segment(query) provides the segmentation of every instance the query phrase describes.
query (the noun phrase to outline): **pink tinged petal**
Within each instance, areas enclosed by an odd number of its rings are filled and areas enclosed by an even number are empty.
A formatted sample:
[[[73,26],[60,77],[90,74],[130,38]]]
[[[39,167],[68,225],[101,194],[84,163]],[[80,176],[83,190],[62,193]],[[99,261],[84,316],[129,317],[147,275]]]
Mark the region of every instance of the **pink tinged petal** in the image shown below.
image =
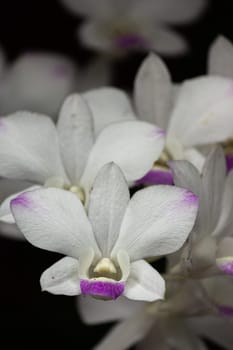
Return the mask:
[[[198,200],[197,196],[187,190],[172,186],[158,185],[141,190],[134,194],[126,210],[121,227],[119,237],[112,251],[112,256],[115,256],[120,249],[126,250],[130,257],[131,261],[133,261],[147,257],[156,256],[171,253],[179,249],[184,243],[194,224],[196,218],[198,206]]]
[[[119,89],[111,87],[103,87],[97,89],[91,90],[87,92],[82,95],[89,107],[91,111],[93,116],[94,122],[95,135],[97,135],[101,132],[103,128],[114,122],[117,122],[129,120],[133,120],[136,118],[129,98],[126,93]]]
[[[173,179],[172,172],[168,169],[169,170],[157,169],[154,168],[148,172],[145,176],[135,182],[135,185],[156,185],[160,184],[173,185]]]
[[[73,184],[77,184],[84,170],[89,153],[94,142],[94,127],[92,114],[87,104],[82,96],[77,94],[74,94],[66,98],[66,99],[62,106],[57,125],[62,158],[67,172]]]
[[[0,176],[7,177],[12,179],[27,180],[36,183],[44,183],[49,177],[56,176],[60,176],[66,178],[65,172],[61,161],[57,134],[56,129],[50,118],[43,115],[35,114],[27,112],[18,112],[1,120],[4,127],[0,128],[0,164],[1,162]]]
[[[42,275],[40,279],[40,283],[41,285],[42,291],[46,291],[58,295],[66,295],[70,296],[79,295],[81,292],[79,282],[80,284],[79,275],[79,265],[78,260],[69,257],[65,257],[57,262],[45,271]]]
[[[145,173],[151,169],[154,161],[156,161],[160,155],[164,146],[164,138],[163,133],[160,128],[158,128],[151,124],[138,121],[127,121],[119,123],[115,123],[106,127],[99,135],[91,151],[81,182],[84,186],[88,188],[91,186],[96,175],[102,166],[109,162],[115,162],[121,169],[128,182],[134,181],[139,178],[145,175]]]
[[[233,89],[233,85],[232,80],[221,77],[213,76],[206,77],[201,77],[188,80],[182,84],[179,95],[171,116],[168,132],[168,137],[179,139],[182,144],[186,147],[191,147],[199,145],[204,145],[223,141],[232,136],[233,130],[233,123],[232,119],[233,101],[232,95]]]
[[[87,324],[97,324],[127,319],[133,315],[144,306],[145,302],[139,302],[127,299],[123,296],[119,296],[117,300],[109,301],[103,305],[103,301],[95,299],[91,297],[79,297],[77,300],[77,308],[80,315],[83,321]]]
[[[131,264],[130,275],[126,283],[124,294],[128,299],[147,301],[149,302],[163,299],[165,292],[165,282],[161,275],[144,260],[139,260]]]
[[[96,280],[82,280],[84,279],[80,280],[80,284],[81,292],[84,296],[87,295],[97,296],[109,299],[117,299],[124,291],[125,287],[125,283],[123,282],[111,282]]]
[[[92,225],[98,245],[101,251],[103,256],[109,256],[113,246],[119,234],[121,224],[129,199],[129,192],[127,183],[122,172],[118,166],[113,163],[109,163],[100,170],[94,182],[90,197],[88,212],[89,219]]]
[[[216,261],[216,263],[218,267],[222,272],[226,274],[233,275],[233,256],[230,257],[220,258],[219,257]],[[233,255],[233,252],[232,253]]]
[[[166,129],[168,124],[169,119],[172,106],[172,84],[170,75],[165,65],[161,59],[156,55],[152,53],[146,57],[139,69],[134,83],[134,98],[136,106],[137,112],[139,115],[140,119],[150,122],[154,123],[159,126]]]
[[[233,168],[233,154],[227,154],[225,157],[226,161],[227,173],[229,173]]]
[[[77,258],[87,249],[92,248],[98,258],[100,253],[96,243],[90,222],[89,222],[84,208],[77,196],[70,192],[53,188],[48,188],[24,193],[12,201],[11,205],[11,209],[18,226],[28,241],[32,244],[40,248]]]
[[[149,47],[147,40],[140,35],[136,33],[131,33],[123,35],[122,35],[115,38],[114,42],[116,47],[124,50],[128,50],[133,49],[133,50],[143,48],[141,49],[145,49]]]
[[[227,78],[233,78],[233,46],[231,42],[226,38],[222,36],[218,36],[211,45],[209,50],[208,57],[208,74],[213,75],[218,75],[223,76]]]
[[[55,116],[58,111],[63,100],[68,94],[75,90],[76,86],[76,70],[72,62],[61,55],[57,55],[41,53],[26,53],[17,59],[11,66],[6,74],[4,83],[0,90],[0,112],[5,114],[14,112],[18,110],[31,110],[40,113],[45,113],[49,115]]]
[[[0,221],[3,222],[10,224],[16,223],[15,222],[15,220],[11,212],[10,206],[10,202],[21,194],[21,195],[25,192],[26,192],[38,189],[41,187],[39,186],[32,186],[28,188],[26,188],[22,191],[13,194],[8,197],[1,203],[0,208]]]

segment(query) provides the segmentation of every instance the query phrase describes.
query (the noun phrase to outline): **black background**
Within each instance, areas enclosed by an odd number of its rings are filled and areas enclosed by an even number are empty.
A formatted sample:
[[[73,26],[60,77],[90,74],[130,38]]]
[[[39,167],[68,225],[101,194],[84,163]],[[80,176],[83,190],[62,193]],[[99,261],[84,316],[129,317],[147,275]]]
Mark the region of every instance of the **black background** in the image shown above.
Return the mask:
[[[39,279],[42,272],[58,259],[59,255],[40,250],[33,247],[27,242],[18,242],[1,237],[0,242],[0,350],[20,348],[25,349],[44,348],[49,346],[53,349],[80,349],[84,350],[90,349],[101,337],[109,326],[102,326],[88,327],[82,324],[76,311],[76,298],[51,295],[40,291]],[[39,50],[56,52],[65,54],[84,66],[95,53],[85,50],[78,45],[75,34],[77,25],[81,20],[64,9],[58,1],[24,0],[12,2],[0,0],[0,42],[10,62],[26,51]],[[233,5],[231,0],[210,1],[209,7],[201,19],[193,24],[178,29],[187,39],[192,49],[190,53],[182,57],[165,59],[175,81],[179,81],[186,78],[205,73],[207,51],[211,42],[219,34],[223,34],[233,42]],[[115,62],[112,74],[113,78],[112,83],[120,87],[131,88],[135,73],[144,55],[134,55],[120,62]],[[217,349],[212,344],[209,349]]]

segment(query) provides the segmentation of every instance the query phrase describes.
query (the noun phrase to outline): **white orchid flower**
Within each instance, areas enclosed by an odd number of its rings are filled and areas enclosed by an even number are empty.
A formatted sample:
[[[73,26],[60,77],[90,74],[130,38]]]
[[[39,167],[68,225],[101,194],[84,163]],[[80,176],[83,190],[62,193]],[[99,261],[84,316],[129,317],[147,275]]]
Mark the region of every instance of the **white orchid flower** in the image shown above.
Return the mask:
[[[196,222],[189,242],[183,253],[181,262],[178,264],[176,272],[181,269],[192,276],[199,278],[222,272],[233,275],[233,245],[232,228],[233,220],[232,216],[233,204],[233,174],[232,170],[227,176],[224,153],[220,147],[211,151],[207,158],[204,166],[202,176],[193,165],[186,161],[174,161],[170,163],[174,176],[174,183],[179,186],[189,189],[199,196],[199,210]]]
[[[159,157],[164,145],[164,134],[162,130],[146,122],[136,121],[128,100],[120,90],[108,88],[91,91],[83,95],[72,95],[66,99],[62,107],[57,125],[56,127],[50,118],[45,116],[26,112],[19,112],[4,118],[0,119],[0,161],[1,165],[0,176],[11,179],[20,180],[26,180],[38,186],[57,187],[76,193],[86,205],[93,181],[99,169],[108,162],[113,161],[120,166],[128,182],[131,183],[142,176],[151,168],[153,161]],[[0,221],[7,223],[14,223],[9,206],[9,202],[16,194],[5,199],[0,207]],[[29,187],[30,190],[37,187]]]
[[[108,299],[115,299],[121,295],[131,299],[151,301],[164,298],[165,284],[163,278],[144,259],[151,256],[157,256],[166,254],[176,251],[182,246],[193,226],[196,216],[198,204],[197,196],[187,190],[170,186],[155,186],[139,191],[129,201],[129,192],[127,182],[121,170],[113,163],[109,163],[102,168],[96,178],[90,196],[88,211],[88,216],[79,198],[72,193],[54,188],[36,190],[23,193],[11,201],[11,208],[17,224],[27,239],[35,246],[68,255],[43,273],[41,280],[42,289],[55,294],[76,295],[80,294],[91,295]]]
[[[220,302],[226,305],[226,298],[232,302],[232,282],[231,286],[224,276],[225,281],[214,278],[209,279],[205,281],[206,288],[197,281],[184,281],[180,283],[172,282],[172,289],[169,281],[166,298],[164,301],[157,301],[149,304],[144,302],[134,301],[121,298],[113,302],[105,303],[103,308],[103,302],[89,298],[78,298],[78,309],[84,322],[88,324],[98,324],[108,322],[119,321],[94,349],[97,350],[125,350],[138,343],[136,349],[142,350],[143,349],[151,350],[155,348],[168,350],[174,347],[180,350],[208,350],[202,338],[203,337],[229,350],[232,348],[232,308],[229,316],[229,307],[217,304]],[[216,297],[217,292],[222,294],[221,299]],[[223,312],[221,310],[228,310],[228,314]],[[215,290],[215,296],[212,295]],[[227,288],[221,288],[223,286]]]
[[[202,169],[205,159],[205,154],[200,151],[200,147],[212,145],[221,142],[226,141],[233,133],[233,100],[232,96],[233,88],[233,81],[224,77],[214,76],[204,76],[184,81],[180,86],[178,92],[174,87],[171,81],[170,75],[166,67],[160,58],[154,54],[150,54],[143,63],[137,75],[135,83],[135,100],[137,111],[141,119],[149,121],[158,125],[166,130],[166,140],[165,151],[158,164],[160,168],[149,173],[143,181],[154,183],[160,181],[172,182],[171,172],[167,171],[163,168],[169,158],[174,160],[181,159],[188,160],[200,170]]]
[[[142,1],[138,0],[117,0],[100,0],[97,2],[94,0],[62,0],[65,6],[75,13],[83,15],[87,17],[86,21],[81,26],[78,33],[81,40],[84,45],[98,51],[117,55],[126,53],[133,50],[147,51],[154,50],[162,54],[168,55],[172,55],[184,53],[187,49],[187,43],[177,32],[169,28],[169,25],[180,24],[188,22],[196,18],[204,10],[207,1],[203,0],[175,0],[146,0]]]

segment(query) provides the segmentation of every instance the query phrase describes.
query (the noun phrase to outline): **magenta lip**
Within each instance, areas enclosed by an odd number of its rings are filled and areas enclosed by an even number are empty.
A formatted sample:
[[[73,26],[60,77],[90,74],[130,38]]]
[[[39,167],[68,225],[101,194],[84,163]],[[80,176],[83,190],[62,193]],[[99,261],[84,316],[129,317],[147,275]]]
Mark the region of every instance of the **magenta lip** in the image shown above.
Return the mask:
[[[117,299],[124,291],[125,283],[123,282],[111,282],[92,280],[80,280],[80,284],[81,292],[84,295],[88,295],[99,296],[104,297],[110,299]]]

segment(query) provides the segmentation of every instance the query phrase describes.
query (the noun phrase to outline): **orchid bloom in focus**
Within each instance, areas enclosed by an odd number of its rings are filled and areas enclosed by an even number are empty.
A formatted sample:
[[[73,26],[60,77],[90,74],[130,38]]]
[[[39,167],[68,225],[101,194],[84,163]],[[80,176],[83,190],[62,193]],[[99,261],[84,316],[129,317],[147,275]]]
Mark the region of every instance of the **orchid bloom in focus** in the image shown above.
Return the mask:
[[[134,95],[137,113],[140,117],[140,119],[149,121],[158,125],[166,130],[166,139],[165,150],[157,163],[155,163],[155,169],[148,173],[145,178],[141,179],[141,183],[173,183],[172,175],[167,165],[167,160],[188,160],[200,170],[202,169],[205,159],[205,153],[203,153],[202,148],[211,146],[217,143],[226,141],[233,133],[233,81],[224,77],[216,76],[203,76],[184,81],[179,87],[175,87],[171,81],[170,75],[166,67],[160,58],[154,54],[150,54],[143,63],[136,77]]]
[[[86,19],[79,29],[78,34],[80,39],[84,45],[97,51],[114,55],[120,55],[125,54],[131,51],[147,51],[154,50],[162,54],[170,55],[183,54],[187,49],[187,44],[180,34],[168,26],[186,23],[196,18],[204,10],[207,0],[143,0],[145,1],[137,0],[98,0],[98,3],[94,0],[62,0],[65,6],[79,15],[84,15]]]
[[[141,177],[152,167],[154,159],[158,159],[164,146],[164,131],[149,123],[136,120],[128,100],[124,93],[117,89],[105,88],[98,90],[90,91],[82,95],[72,95],[66,99],[62,107],[57,125],[55,126],[50,117],[26,112],[19,112],[4,118],[0,118],[0,176],[11,179],[29,181],[31,186],[23,190],[32,190],[40,186],[60,188],[75,193],[86,206],[90,190],[97,172],[105,164],[111,161],[116,162],[121,168],[128,182],[132,183],[137,179]],[[2,202],[0,209],[0,220],[11,225],[14,221],[9,206],[10,200],[17,194],[13,194]]]
[[[115,299],[122,295],[130,299],[150,301],[163,299],[165,290],[165,282],[158,272],[143,259],[153,256],[158,256],[171,253],[177,250],[182,246],[193,226],[197,214],[198,202],[197,196],[187,190],[170,186],[155,186],[139,191],[130,199],[127,181],[119,167],[113,163],[109,163],[102,168],[95,179],[90,196],[87,214],[79,198],[70,192],[53,188],[36,190],[23,193],[11,201],[11,209],[18,226],[27,239],[34,245],[40,248],[68,255],[56,263],[42,274],[41,281],[42,289],[54,294],[77,295],[89,295],[106,299]]]

